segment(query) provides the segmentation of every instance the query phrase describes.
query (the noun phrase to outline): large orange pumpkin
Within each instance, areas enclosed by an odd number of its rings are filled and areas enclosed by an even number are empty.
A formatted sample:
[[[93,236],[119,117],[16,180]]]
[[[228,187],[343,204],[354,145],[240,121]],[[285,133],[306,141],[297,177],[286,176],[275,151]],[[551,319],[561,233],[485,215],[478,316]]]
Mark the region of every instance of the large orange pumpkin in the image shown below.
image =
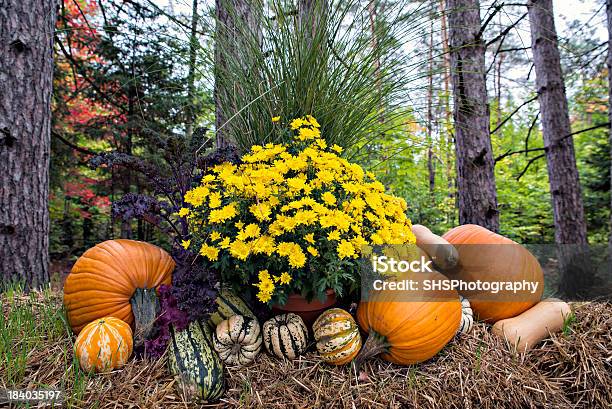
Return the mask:
[[[524,291],[515,293],[511,291],[503,290],[494,295],[489,291],[462,291],[462,295],[469,299],[473,311],[480,320],[493,323],[499,320],[514,317],[527,310],[540,301],[543,291],[543,272],[537,259],[525,248],[512,240],[490,231],[480,226],[467,224],[454,228],[442,237],[455,246],[459,255],[459,263],[454,270],[445,272],[450,278],[474,282],[478,280],[490,282],[520,282],[524,280],[529,282],[538,283],[537,291],[533,294]]]
[[[99,372],[111,370],[122,366],[126,363],[132,352],[133,346],[132,331],[129,325],[122,320],[112,317],[106,317],[94,321],[85,326],[77,338],[74,345],[76,355],[83,370]]]
[[[64,302],[69,322],[76,335],[86,324],[106,316],[112,316],[122,320],[133,327],[142,325],[151,326],[157,306],[156,288],[162,284],[170,285],[172,272],[175,266],[173,259],[166,251],[154,245],[133,240],[120,239],[103,242],[87,250],[75,263],[65,282],[64,289]],[[133,310],[137,313],[135,320]]]
[[[358,322],[361,328],[368,333],[368,337],[360,353],[356,359],[357,367],[367,357],[380,354],[383,359],[401,365],[408,365],[428,360],[438,353],[456,334],[461,320],[462,308],[458,293],[453,290],[425,291],[425,280],[435,281],[447,279],[440,273],[431,273],[398,277],[402,280],[413,279],[418,282],[417,289],[409,292],[402,290],[389,290],[371,291],[367,300],[360,303],[357,313]]]

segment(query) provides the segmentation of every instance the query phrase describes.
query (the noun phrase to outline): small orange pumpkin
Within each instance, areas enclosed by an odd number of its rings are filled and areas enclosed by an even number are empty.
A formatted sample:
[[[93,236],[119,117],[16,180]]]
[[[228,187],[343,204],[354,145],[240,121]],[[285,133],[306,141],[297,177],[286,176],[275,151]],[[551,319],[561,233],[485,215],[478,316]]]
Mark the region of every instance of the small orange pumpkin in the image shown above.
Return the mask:
[[[89,372],[93,371],[97,372],[108,371],[123,366],[131,355],[133,346],[132,331],[129,325],[122,320],[112,317],[106,317],[94,321],[85,326],[75,341],[75,353],[82,369]]]
[[[502,319],[514,317],[527,310],[540,301],[543,291],[543,272],[538,260],[523,246],[505,237],[490,231],[482,226],[468,224],[453,228],[442,237],[455,246],[459,255],[459,262],[456,269],[446,272],[449,278],[472,282],[480,281],[497,282],[519,282],[524,281],[538,283],[537,291],[533,294],[527,293],[514,293],[510,291],[503,290],[495,294],[484,291],[465,291],[461,293],[469,300],[472,309],[479,319],[487,322],[494,323]]]
[[[409,294],[402,290],[393,291],[389,290],[371,291],[367,301],[361,301],[357,311],[357,317],[360,327],[368,333],[368,338],[356,359],[357,367],[368,357],[380,354],[383,359],[401,365],[408,365],[428,360],[438,353],[455,335],[461,322],[462,308],[458,293],[453,290],[425,291],[424,286],[425,280],[437,281],[446,279],[442,274],[434,272],[425,274],[397,277],[403,279],[411,279],[418,283],[416,287],[420,289]]]
[[[133,327],[135,322],[132,305],[137,307],[138,303],[150,303],[152,298],[156,298],[155,289],[162,284],[170,285],[172,272],[175,266],[173,259],[166,251],[152,244],[123,239],[105,241],[87,250],[75,263],[65,282],[64,289],[64,302],[69,322],[74,332],[78,334],[85,325],[97,319],[107,316],[115,316]],[[151,321],[151,310],[154,306],[141,306],[147,321]]]

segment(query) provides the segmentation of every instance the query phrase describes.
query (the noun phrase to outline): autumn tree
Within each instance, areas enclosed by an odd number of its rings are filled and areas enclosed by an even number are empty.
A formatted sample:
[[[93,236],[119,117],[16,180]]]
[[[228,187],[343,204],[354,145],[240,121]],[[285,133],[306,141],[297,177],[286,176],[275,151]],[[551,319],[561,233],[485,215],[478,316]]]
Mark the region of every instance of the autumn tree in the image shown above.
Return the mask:
[[[53,33],[57,13],[55,0],[6,0],[0,6],[0,70],[2,77],[0,84],[0,186],[0,273],[4,284],[20,281],[29,287],[38,287],[49,281],[49,214],[48,210],[52,80],[53,76]]]
[[[459,222],[463,224],[470,223],[480,225],[494,231],[499,229],[499,221],[492,149],[489,129],[490,125],[490,116],[485,75],[485,47],[481,25],[479,0],[447,0],[447,7],[449,30],[452,84],[454,100],[454,113]]]

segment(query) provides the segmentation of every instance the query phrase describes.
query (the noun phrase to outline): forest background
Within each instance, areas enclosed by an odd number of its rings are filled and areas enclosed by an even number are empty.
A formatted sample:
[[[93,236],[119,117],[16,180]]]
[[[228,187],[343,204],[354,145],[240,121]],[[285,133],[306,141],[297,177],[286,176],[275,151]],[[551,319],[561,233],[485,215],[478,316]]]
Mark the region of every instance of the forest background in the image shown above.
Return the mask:
[[[196,136],[206,152],[218,145],[219,114],[215,94],[215,75],[219,57],[215,52],[215,18],[224,1],[184,0],[61,0],[55,25],[49,188],[49,234],[50,274],[61,272],[86,249],[105,239],[126,237],[168,246],[168,236],[141,217],[125,218],[125,209],[113,211],[111,203],[154,191],[148,178],[131,168],[101,165],[100,154],[115,152],[118,162],[132,156],[153,164],[168,160],[167,135]],[[379,32],[392,33],[393,19],[410,20],[409,28],[396,33],[393,57],[403,64],[404,88],[387,102],[395,108],[393,118],[369,131],[371,137],[359,141],[354,160],[375,173],[391,193],[407,199],[409,218],[440,234],[462,222],[461,187],[457,171],[462,169],[461,152],[456,148],[457,124],[454,118],[452,45],[454,32],[449,29],[449,12],[447,1],[380,1],[354,2],[368,12],[371,31],[361,33],[376,55]],[[480,37],[484,46],[486,88],[481,104],[490,111],[489,131],[492,151],[489,167],[495,183],[482,189],[492,189],[498,203],[491,213],[498,219],[499,232],[521,243],[553,243],[557,239],[542,125],[541,103],[538,98],[530,25],[526,3],[493,1],[470,2],[480,7]],[[610,236],[610,150],[608,106],[608,32],[605,0],[553,1],[563,80],[567,95],[571,134],[564,136],[573,140],[587,238],[590,243],[607,243]],[[268,7],[261,15],[273,20],[275,15]],[[381,49],[379,59],[388,58]]]

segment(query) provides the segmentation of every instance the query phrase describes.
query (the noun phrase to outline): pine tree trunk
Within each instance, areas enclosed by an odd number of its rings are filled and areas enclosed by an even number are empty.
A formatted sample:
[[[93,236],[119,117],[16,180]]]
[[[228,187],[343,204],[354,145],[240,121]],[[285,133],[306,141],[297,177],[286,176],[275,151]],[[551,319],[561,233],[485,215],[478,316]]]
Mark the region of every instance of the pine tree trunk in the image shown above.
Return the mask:
[[[327,5],[327,0],[298,0],[298,24],[301,30],[304,34],[308,43],[312,43],[312,37],[316,31],[317,24],[320,24],[323,15],[326,11]],[[371,7],[374,7],[373,3]]]
[[[454,100],[454,117],[455,129],[459,218],[461,224],[471,223],[483,226],[493,231],[497,231],[499,227],[499,218],[494,171],[494,166],[490,136],[490,118],[485,75],[485,46],[480,33],[480,5],[478,0],[447,0],[447,11],[449,18],[451,72]]]
[[[49,213],[48,209],[51,101],[53,70],[53,35],[57,12],[55,0],[6,0],[0,3],[0,274],[4,284],[20,280],[28,287],[38,287],[49,281]]]
[[[454,187],[457,183],[453,174],[454,159],[452,154],[453,150],[453,136],[451,128],[452,120],[452,116],[450,104],[450,82],[451,68],[449,44],[447,25],[446,7],[445,0],[440,0],[439,8],[440,12],[441,36],[443,51],[444,83],[444,103],[441,105],[444,110],[444,125],[445,141],[444,143],[446,172],[448,195],[451,203],[455,201]],[[447,216],[447,224],[453,226],[455,223],[455,212],[451,210]]]
[[[193,133],[196,116],[195,103],[195,75],[197,51],[198,44],[197,29],[199,16],[198,15],[198,0],[192,0],[192,13],[190,38],[189,55],[189,63],[187,81],[187,88],[188,100],[186,124],[186,135],[187,139],[190,139]]]
[[[429,62],[428,71],[428,86],[427,109],[427,136],[428,152],[427,161],[429,184],[429,191],[430,195],[433,195],[435,188],[435,169],[434,165],[433,142],[432,130],[433,126],[433,45],[433,18],[430,25],[430,32],[428,48],[428,58]]]
[[[559,284],[559,292],[571,297],[588,293],[588,289],[593,283],[593,273],[587,243],[587,232],[580,185],[571,132],[565,86],[561,66],[553,11],[552,0],[529,0],[528,7],[536,81],[549,179],[555,229],[555,240],[558,245],[559,273],[561,280]]]
[[[241,41],[240,37],[244,26],[248,28],[259,37],[261,36],[256,17],[253,11],[254,6],[261,7],[260,0],[215,0],[216,14],[216,42],[222,41],[226,44],[233,43],[233,53],[224,52],[217,44],[215,48],[215,108],[216,116],[215,123],[217,148],[223,148],[232,144],[231,137],[230,124],[226,123],[234,113],[243,107],[230,106],[230,99],[231,84],[226,83],[223,73],[227,68],[227,60],[232,58],[240,60]]]
[[[608,33],[609,37],[608,44],[608,52],[607,59],[609,95],[609,120],[612,125],[612,123],[612,0],[607,0],[606,6],[607,16]],[[610,156],[612,159],[612,126],[611,126],[609,131],[610,147]],[[609,242],[612,247],[612,210],[611,212]],[[612,166],[611,168],[611,181],[612,179]],[[611,210],[612,208],[612,201],[611,203]]]
[[[556,242],[560,244],[582,244],[587,242],[586,227],[578,173],[575,157],[573,139],[567,136],[571,133],[565,87],[560,62],[552,4],[552,0],[529,0],[528,5],[529,17],[531,29],[532,47],[538,96],[540,107],[544,142],[552,200]]]

